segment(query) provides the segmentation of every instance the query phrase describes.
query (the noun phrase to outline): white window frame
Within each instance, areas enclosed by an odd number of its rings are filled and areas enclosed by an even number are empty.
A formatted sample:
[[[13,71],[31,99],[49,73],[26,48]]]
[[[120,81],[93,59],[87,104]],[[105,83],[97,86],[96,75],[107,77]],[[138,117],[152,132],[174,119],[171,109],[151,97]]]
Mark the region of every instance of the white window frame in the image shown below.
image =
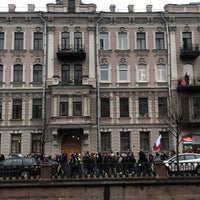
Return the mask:
[[[100,82],[109,82],[110,80],[110,66],[106,64],[101,64],[99,69],[100,75],[99,73],[100,77]],[[107,71],[107,81],[106,79],[102,79],[102,73],[105,72],[106,73]],[[108,68],[106,70],[105,68],[103,69],[101,68],[106,67]]]
[[[130,70],[128,65],[124,64],[120,64],[119,66],[118,64],[118,82],[129,82],[129,73],[130,75],[129,70]],[[121,76],[120,72],[125,72],[126,74],[126,79],[121,79]]]
[[[118,43],[118,49],[121,50],[128,50],[128,33],[126,32],[118,32],[117,37],[118,35],[118,40],[117,39]],[[122,37],[120,38],[119,36],[121,35],[125,35],[126,33],[126,37]]]
[[[157,82],[167,82],[167,66],[163,64],[160,64],[156,65],[156,71],[155,69],[156,73],[156,78]],[[159,68],[162,67],[164,68]]]
[[[99,48],[102,50],[108,50],[109,48],[109,33],[107,32],[102,32],[99,34],[99,38],[100,46]],[[101,40],[103,44],[103,48],[101,48]],[[101,37],[103,36],[107,36],[107,38],[105,37]]]
[[[149,70],[148,65],[143,64],[139,64],[137,67],[137,75],[138,79],[137,77],[138,80],[136,81],[141,82],[148,82],[149,80]],[[139,68],[142,66],[147,68],[145,69],[147,70],[143,69],[143,70]],[[143,77],[147,76],[146,77],[146,78]]]

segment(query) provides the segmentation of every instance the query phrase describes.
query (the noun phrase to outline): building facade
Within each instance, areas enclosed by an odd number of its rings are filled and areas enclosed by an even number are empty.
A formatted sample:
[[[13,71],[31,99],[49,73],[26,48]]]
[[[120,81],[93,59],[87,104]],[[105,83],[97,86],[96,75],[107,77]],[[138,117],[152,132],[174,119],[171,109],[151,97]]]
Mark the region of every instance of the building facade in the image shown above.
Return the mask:
[[[200,77],[199,60],[200,53],[199,48],[200,39],[199,30],[199,4],[177,5],[172,4],[166,5],[163,12],[153,12],[151,4],[146,6],[146,12],[135,12],[133,4],[128,6],[127,12],[115,12],[115,5],[110,5],[110,12],[96,12],[96,4],[85,4],[78,0],[63,0],[47,5],[47,12],[36,12],[34,4],[28,4],[27,12],[15,12],[15,4],[9,4],[8,12],[0,12],[0,77],[1,81],[0,96],[0,109],[1,123],[0,130],[1,152],[7,156],[11,153],[19,152],[25,155],[32,153],[39,154],[43,153],[54,156],[63,152],[69,154],[79,152],[83,154],[87,152],[95,153],[99,151],[104,152],[132,152],[136,154],[141,150],[152,153],[153,144],[161,133],[163,141],[162,151],[170,151],[175,150],[175,141],[173,133],[172,113],[183,113],[186,126],[181,134],[184,140],[190,138],[190,143],[180,144],[180,150],[191,150],[199,148],[200,110],[200,97],[198,81]],[[182,79],[187,83],[181,84]]]

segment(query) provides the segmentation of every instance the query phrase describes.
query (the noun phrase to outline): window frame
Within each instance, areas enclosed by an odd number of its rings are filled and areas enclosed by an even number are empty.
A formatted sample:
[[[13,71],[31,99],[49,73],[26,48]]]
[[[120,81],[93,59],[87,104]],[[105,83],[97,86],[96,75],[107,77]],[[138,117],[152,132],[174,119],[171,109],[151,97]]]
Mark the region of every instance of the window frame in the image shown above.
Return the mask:
[[[76,117],[81,116],[82,116],[82,105],[83,107],[82,102],[82,96],[74,96],[73,99],[73,116],[78,116]]]
[[[148,98],[146,97],[139,97],[138,101],[139,105],[139,116],[140,118],[144,118],[149,117],[149,111]]]
[[[156,32],[155,35],[155,40],[156,50],[164,50],[165,48],[165,36],[164,32]]]
[[[167,97],[158,97],[158,116],[161,117],[168,117],[168,106]]]
[[[108,82],[109,80],[109,75],[110,77],[109,72],[109,65],[105,64],[101,64],[100,67],[100,82]]]
[[[14,35],[14,50],[19,51],[24,50],[23,46],[24,47],[23,41],[24,43],[24,33],[22,32],[15,32]]]
[[[34,39],[33,43],[34,47],[33,46],[34,50],[43,50],[43,33],[41,32],[34,32]]]
[[[0,32],[0,50],[5,50],[5,33],[4,32]]]
[[[103,50],[108,50],[109,48],[109,33],[107,32],[101,32],[99,36],[100,40],[100,49]]]
[[[101,117],[110,117],[110,98],[102,98],[101,96]]]
[[[22,119],[22,99],[13,99],[12,115],[12,119]]]
[[[20,83],[24,82],[23,81],[23,65],[19,64],[15,64],[13,67],[13,82]]]
[[[137,78],[138,76],[138,82],[148,82],[149,80],[149,75],[148,66],[145,64],[139,64],[137,68],[138,74]]]
[[[119,32],[118,35],[118,46],[119,50],[128,50],[128,33],[126,32]]]
[[[136,36],[137,50],[146,50],[146,33],[144,32],[138,32],[137,31]]]
[[[129,148],[131,147],[130,140],[130,131],[126,131],[126,132],[121,131],[120,134],[120,151],[123,152],[130,152],[131,149]]]
[[[41,119],[42,117],[42,99],[40,98],[34,98],[32,101],[33,110],[32,111],[32,118],[35,119]]]
[[[69,103],[68,96],[66,95],[61,95],[60,98],[59,115],[62,116],[68,116],[69,114],[69,107],[68,109]]]
[[[111,132],[101,132],[101,151],[104,152],[110,152],[111,150]]]
[[[157,66],[156,64],[156,78],[157,82],[167,82],[167,69],[166,65],[162,64],[158,64]]]
[[[140,131],[140,135],[139,133],[140,137],[140,149],[141,149],[145,152],[146,152],[150,151],[150,132],[148,131]]]

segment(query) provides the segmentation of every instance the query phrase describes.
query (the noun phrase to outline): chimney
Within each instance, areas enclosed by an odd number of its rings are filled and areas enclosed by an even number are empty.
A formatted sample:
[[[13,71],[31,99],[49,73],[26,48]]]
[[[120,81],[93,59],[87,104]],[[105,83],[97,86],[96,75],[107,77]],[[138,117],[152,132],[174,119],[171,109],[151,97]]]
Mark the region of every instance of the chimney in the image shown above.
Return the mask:
[[[113,4],[110,5],[110,10],[111,12],[115,12],[115,10],[116,6]]]
[[[35,6],[34,4],[28,4],[28,12],[34,12]]]
[[[147,5],[146,8],[147,13],[148,12],[152,12],[152,5]]]
[[[130,13],[134,12],[134,5],[128,5],[128,12]]]
[[[8,4],[8,8],[9,12],[15,12],[16,6],[15,4]]]

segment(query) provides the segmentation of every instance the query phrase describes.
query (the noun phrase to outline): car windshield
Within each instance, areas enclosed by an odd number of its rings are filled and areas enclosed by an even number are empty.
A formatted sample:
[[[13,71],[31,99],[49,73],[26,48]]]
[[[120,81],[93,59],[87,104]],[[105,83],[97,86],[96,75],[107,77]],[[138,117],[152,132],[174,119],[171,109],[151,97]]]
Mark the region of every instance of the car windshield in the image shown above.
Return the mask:
[[[23,160],[23,164],[26,165],[36,165],[36,161],[34,159],[28,158],[24,158]],[[35,162],[34,163],[34,161],[35,161]]]
[[[16,165],[22,165],[22,159],[13,159],[13,163],[11,164]]]

